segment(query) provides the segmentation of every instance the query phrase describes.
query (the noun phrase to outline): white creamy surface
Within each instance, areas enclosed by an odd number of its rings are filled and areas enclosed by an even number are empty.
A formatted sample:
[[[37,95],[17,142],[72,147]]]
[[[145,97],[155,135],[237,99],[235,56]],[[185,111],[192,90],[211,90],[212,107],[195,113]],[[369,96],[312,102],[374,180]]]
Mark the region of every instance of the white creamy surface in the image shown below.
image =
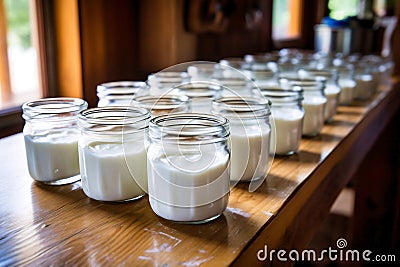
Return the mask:
[[[230,138],[231,142],[231,181],[250,181],[253,179],[264,178],[267,174],[270,149],[270,131],[269,127],[261,125],[255,125],[255,126],[243,128],[244,127],[231,127],[231,134]]]
[[[357,79],[357,84],[354,90],[354,98],[357,99],[365,100],[369,98],[373,93],[375,90],[374,85],[375,87],[375,82],[371,79],[373,78],[367,79],[369,78],[359,78],[361,79]]]
[[[324,92],[327,99],[327,104],[326,104],[324,117],[326,121],[330,121],[336,113],[336,111],[339,101],[340,88],[335,87],[337,86],[332,86],[328,85],[327,86]]]
[[[290,109],[282,109],[276,110],[272,109],[272,115],[274,119],[275,125],[276,130],[271,132],[271,147],[276,146],[275,150],[275,154],[280,155],[286,155],[297,151],[299,147],[301,139],[302,131],[302,126],[304,114],[300,110]]]
[[[149,194],[149,198],[151,206],[154,212],[163,218],[175,221],[183,221],[190,222],[206,220],[221,214],[227,206],[230,187],[229,172],[229,155],[212,148],[214,144],[209,145],[200,146],[199,150],[188,150],[180,151],[178,147],[165,147],[163,156],[148,160]],[[151,145],[147,154],[152,155]]]
[[[308,136],[314,136],[319,134],[324,124],[324,112],[326,104],[326,100],[322,98],[311,98],[309,99],[305,99],[302,103],[304,111],[304,117],[302,134]]]
[[[49,182],[71,177],[79,174],[78,145],[79,131],[75,130],[68,131],[50,132],[35,136],[27,135],[24,137],[29,173],[36,181]]]
[[[343,105],[347,105],[351,104],[354,98],[354,91],[356,84],[354,81],[350,80],[339,80],[340,85],[341,89],[341,92],[339,96],[339,104]]]
[[[105,201],[122,201],[132,199],[144,195],[144,192],[138,184],[147,184],[147,176],[146,153],[144,146],[138,143],[135,148],[128,151],[124,150],[124,145],[120,143],[110,143],[94,142],[83,147],[79,146],[79,156],[81,172],[82,186],[86,195],[93,199]],[[126,163],[129,162],[129,167]]]

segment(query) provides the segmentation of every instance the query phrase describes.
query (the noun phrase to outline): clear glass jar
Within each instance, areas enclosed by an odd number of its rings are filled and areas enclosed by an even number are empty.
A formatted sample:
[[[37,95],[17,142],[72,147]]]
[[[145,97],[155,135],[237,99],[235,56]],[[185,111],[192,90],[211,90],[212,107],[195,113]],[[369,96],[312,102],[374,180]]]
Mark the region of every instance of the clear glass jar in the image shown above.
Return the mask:
[[[96,200],[105,201],[127,201],[137,199],[143,196],[147,188],[147,161],[146,152],[144,144],[144,132],[148,125],[150,114],[146,109],[135,107],[105,107],[88,109],[82,112],[79,116],[79,125],[82,134],[79,140],[79,158],[83,192],[89,197]]]
[[[219,85],[211,83],[199,82],[190,82],[192,83],[183,84],[175,87],[176,91],[174,91],[176,94],[189,97],[191,106],[191,111],[195,113],[204,113],[211,114],[211,106],[212,100],[220,97],[222,93],[222,87]]]
[[[174,113],[187,112],[191,112],[191,103],[189,97],[185,96],[173,95],[168,95],[156,96],[153,95],[149,96],[140,96],[136,97],[132,100],[131,105],[134,106],[145,108],[151,112],[152,116]]]
[[[262,65],[261,64],[257,64],[251,65],[250,70],[251,77],[254,81],[256,85],[261,86],[277,86],[279,85],[278,76],[278,67],[276,63],[274,62],[269,62]]]
[[[230,184],[229,175],[230,153],[228,145],[228,138],[230,133],[228,120],[220,116],[191,113],[178,113],[155,117],[150,120],[149,127],[146,137],[148,162],[149,191],[149,199],[151,207],[157,215],[168,220],[189,223],[200,223],[209,221],[218,217],[226,208],[229,200]]]
[[[239,97],[237,96],[246,97],[251,97],[253,93],[252,92],[253,83],[249,77],[243,76],[241,77],[237,76],[235,77],[221,77],[217,78],[214,80],[215,84],[222,86],[222,91],[221,95],[224,97],[232,96],[233,97]]]
[[[272,129],[271,134],[271,147],[275,147],[275,155],[290,155],[298,152],[301,140],[304,111],[302,106],[303,94],[303,90],[299,87],[294,87],[291,89],[285,89],[281,87],[263,87],[265,88],[260,88],[262,96],[271,101],[271,112],[274,123],[275,129]]]
[[[148,77],[147,83],[150,87],[149,89],[150,95],[163,95],[170,94],[173,87],[190,82],[190,75],[186,72],[172,71],[164,70],[157,73],[150,74]]]
[[[223,69],[224,69],[220,64],[213,62],[203,61],[205,62],[198,62],[192,63],[188,66],[187,71],[190,76],[190,78],[192,82],[199,81],[210,81],[215,77],[221,77],[222,75]]]
[[[325,85],[326,79],[320,76],[313,78],[305,78],[303,79],[297,76],[288,76],[280,79],[281,85],[286,88],[293,86],[300,86],[303,90],[303,98],[302,105],[304,110],[304,114],[303,127],[302,132],[303,136],[315,136],[319,135],[324,125],[325,117],[325,108],[327,101],[325,94]]]
[[[339,102],[339,97],[341,90],[339,83],[339,77],[337,72],[335,69],[329,70],[322,70],[305,68],[301,68],[298,72],[300,77],[309,78],[322,77],[326,79],[326,83],[324,92],[327,99],[324,116],[326,122],[332,122],[333,118],[336,113]]]
[[[103,83],[97,86],[97,95],[99,100],[98,103],[98,107],[113,106],[129,106],[130,102],[134,96],[145,95],[149,95],[149,88],[145,82],[139,81],[117,81],[115,82],[111,82]]]
[[[344,63],[343,65],[333,67],[338,71],[339,79],[339,85],[341,89],[341,92],[339,96],[339,104],[342,105],[351,105],[354,99],[354,92],[356,85],[355,75],[354,70],[354,65],[349,63],[348,64]]]
[[[29,172],[32,178],[36,181],[52,185],[59,185],[72,183],[80,179],[79,171],[78,148],[78,140],[80,133],[77,124],[77,115],[88,106],[87,102],[81,99],[71,98],[46,98],[25,103],[22,107],[25,124],[23,131]]]
[[[375,84],[374,78],[371,72],[371,67],[360,63],[355,68],[355,77],[356,85],[354,89],[354,99],[365,100],[366,100],[371,97],[373,93],[375,90],[376,82]]]
[[[270,115],[270,104],[267,100],[258,98],[224,97],[213,101],[213,107],[212,112],[225,117],[230,121],[231,131],[230,141],[231,143],[231,181],[249,181],[263,179],[267,176],[269,169],[269,163],[272,155],[270,149],[271,128],[269,119]]]

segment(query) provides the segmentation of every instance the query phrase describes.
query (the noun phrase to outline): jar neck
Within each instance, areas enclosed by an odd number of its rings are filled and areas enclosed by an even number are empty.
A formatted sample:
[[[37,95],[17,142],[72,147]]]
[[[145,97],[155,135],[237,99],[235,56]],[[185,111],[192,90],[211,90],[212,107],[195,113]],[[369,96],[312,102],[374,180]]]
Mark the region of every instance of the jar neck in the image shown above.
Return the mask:
[[[78,125],[82,132],[90,134],[107,135],[115,135],[128,134],[142,132],[148,127],[148,121],[150,117],[150,113],[146,109],[137,107],[121,107],[115,106],[113,107],[100,107],[88,109],[80,113],[78,117]]]
[[[212,103],[212,112],[215,114],[219,114],[226,117],[230,120],[240,119],[241,120],[268,119],[271,113],[270,110],[271,102],[265,99],[261,99],[249,97],[225,97],[214,100]]]
[[[166,143],[183,145],[204,144],[209,144],[226,141],[230,134],[228,119],[216,115],[195,113],[176,113],[178,114],[163,115],[155,117],[150,120],[147,134],[150,140]]]
[[[39,122],[45,122],[49,124],[58,124],[67,123],[65,124],[76,122],[77,116],[82,110],[86,109],[88,105],[86,101],[76,98],[43,98],[45,99],[36,100],[25,103],[22,107],[23,113],[23,118],[28,122],[34,123]]]

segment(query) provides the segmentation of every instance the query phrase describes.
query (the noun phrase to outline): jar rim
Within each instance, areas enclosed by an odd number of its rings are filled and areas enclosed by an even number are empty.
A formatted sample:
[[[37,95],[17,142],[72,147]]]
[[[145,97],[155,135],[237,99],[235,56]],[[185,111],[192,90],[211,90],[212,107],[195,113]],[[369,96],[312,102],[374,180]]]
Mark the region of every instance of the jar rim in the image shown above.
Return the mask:
[[[229,124],[229,120],[226,118],[218,115],[198,113],[176,113],[172,114],[167,114],[154,117],[149,121],[148,135],[150,139],[161,140],[163,142],[185,144],[206,144],[220,142],[225,140],[230,136]]]
[[[185,105],[189,105],[190,101],[189,97],[182,95],[147,95],[143,96],[139,96],[133,97],[132,101],[133,103],[137,103],[140,107],[145,108],[149,110],[166,110],[175,109]]]
[[[24,120],[41,119],[45,118],[51,120],[51,118],[57,118],[57,120],[63,117],[66,119],[78,115],[78,113],[87,108],[88,104],[85,100],[79,98],[65,97],[56,97],[52,98],[45,98],[29,101],[22,105],[23,115]]]
[[[270,108],[271,104],[270,100],[265,98],[243,97],[223,97],[213,100],[212,105],[212,112],[215,114],[219,114],[225,116],[229,119],[234,119],[238,118],[243,119],[253,119],[257,118],[268,117],[271,113]]]
[[[103,133],[107,132],[107,126],[123,126],[121,127],[129,126],[130,132],[135,131],[139,131],[144,129],[148,126],[147,122],[150,117],[150,113],[147,109],[139,107],[119,106],[109,106],[107,107],[97,107],[84,110],[79,113],[78,118],[78,124],[80,128],[90,131]],[[112,133],[119,133],[122,131],[122,127],[120,132],[113,130]]]
[[[212,82],[208,82],[200,81],[202,82],[191,81],[193,82],[184,83],[176,86],[172,89],[180,90],[178,91],[191,99],[194,98],[214,98],[218,96],[224,88],[220,85]]]

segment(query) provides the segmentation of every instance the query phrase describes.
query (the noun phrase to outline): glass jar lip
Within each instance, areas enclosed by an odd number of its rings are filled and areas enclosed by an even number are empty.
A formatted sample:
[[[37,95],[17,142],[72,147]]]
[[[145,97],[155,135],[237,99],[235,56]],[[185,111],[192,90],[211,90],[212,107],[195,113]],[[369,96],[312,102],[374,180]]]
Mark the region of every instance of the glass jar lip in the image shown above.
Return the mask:
[[[174,143],[179,142],[179,144],[201,144],[214,143],[226,140],[230,136],[229,124],[229,120],[222,116],[213,114],[193,113],[189,113],[177,113],[160,115],[152,118],[149,122],[149,129],[148,134],[151,139],[156,139],[164,141],[162,142]]]
[[[321,76],[309,77],[300,77],[296,74],[297,75],[285,75],[280,77],[279,79],[279,83],[281,86],[290,88],[294,86],[300,86],[303,90],[304,92],[312,90],[323,90],[325,87],[327,80],[326,78]]]
[[[282,88],[278,86],[274,86],[276,87],[269,87],[260,88],[261,95],[268,99],[272,101],[273,106],[274,102],[278,100],[284,102],[299,101],[303,100],[303,94],[304,90],[299,86],[294,86],[290,88]]]
[[[22,105],[23,114],[23,118],[27,120],[36,119],[43,119],[45,118],[50,120],[53,118],[58,120],[63,118],[65,119],[75,117],[78,113],[87,108],[88,104],[85,100],[77,98],[65,97],[54,97],[52,98],[47,98],[39,99],[27,102]]]
[[[97,91],[97,95],[100,97],[114,96],[125,95],[133,94],[137,93],[139,89],[142,89],[147,87],[147,86],[146,82],[142,81],[114,81],[112,82],[107,82],[99,84],[96,89]]]
[[[141,107],[145,108],[149,110],[162,110],[173,109],[190,104],[190,100],[188,96],[182,95],[147,95],[143,96],[137,96],[132,99],[132,103],[136,103]]]
[[[119,106],[110,106],[106,107],[96,107],[87,109],[80,112],[78,116],[78,124],[80,128],[88,130],[101,132],[105,129],[97,126],[128,126],[132,127],[136,130],[144,130],[147,126],[147,121],[150,117],[150,113],[147,109],[139,107]]]
[[[241,119],[252,119],[257,118],[268,117],[271,113],[270,109],[271,105],[271,101],[268,99],[263,99],[252,97],[222,97],[212,101],[212,112],[215,114],[219,114],[225,116],[229,119],[235,119],[239,117]]]
[[[173,88],[179,90],[178,94],[182,94],[190,98],[190,99],[197,98],[213,98],[218,97],[218,96],[224,88],[220,85],[215,83],[208,82],[210,83],[204,82],[188,82],[190,83],[186,83],[179,85],[178,85]]]

